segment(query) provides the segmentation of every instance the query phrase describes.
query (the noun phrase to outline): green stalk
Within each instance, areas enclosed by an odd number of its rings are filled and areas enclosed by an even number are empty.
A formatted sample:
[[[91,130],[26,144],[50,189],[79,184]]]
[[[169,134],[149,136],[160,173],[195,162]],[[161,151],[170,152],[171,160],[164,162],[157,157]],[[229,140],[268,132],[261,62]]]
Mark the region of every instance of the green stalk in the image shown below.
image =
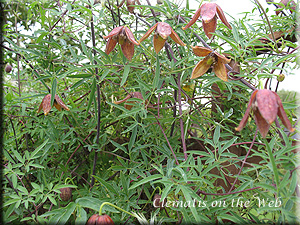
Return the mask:
[[[109,205],[117,209],[130,215],[136,218],[135,215],[117,206],[116,206],[113,204],[109,202],[105,202],[101,204],[99,211],[99,215],[102,215],[102,209],[104,205]]]

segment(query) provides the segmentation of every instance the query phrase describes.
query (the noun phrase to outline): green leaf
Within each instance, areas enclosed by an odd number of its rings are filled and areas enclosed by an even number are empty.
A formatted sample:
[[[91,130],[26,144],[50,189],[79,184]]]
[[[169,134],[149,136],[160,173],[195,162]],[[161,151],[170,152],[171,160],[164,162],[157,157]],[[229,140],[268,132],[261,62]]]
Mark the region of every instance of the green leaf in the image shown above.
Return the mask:
[[[85,224],[87,220],[87,214],[85,210],[80,206],[77,207],[77,212],[76,216],[75,225],[78,225]]]
[[[18,199],[11,199],[9,200],[5,202],[4,201],[3,207],[5,207],[14,203],[20,200]]]
[[[99,184],[102,184],[111,194],[112,195],[118,195],[118,193],[113,186],[101,178],[97,176],[94,176],[95,179],[101,183]]]
[[[185,196],[185,200],[186,202],[190,202],[190,204],[194,203],[193,202],[192,198],[190,194],[190,190],[186,187],[182,185],[180,185],[180,189],[181,189],[184,196]],[[201,222],[199,216],[198,218],[198,213],[196,209],[196,207],[192,207],[191,205],[190,209],[191,210],[196,222],[198,223]]]
[[[276,186],[278,188],[280,184],[279,181],[279,176],[277,166],[276,166],[274,157],[272,153],[272,150],[269,144],[266,139],[264,139],[266,146],[269,156],[270,161],[272,165],[272,169],[274,174]],[[273,139],[275,140],[274,137]],[[271,141],[270,142],[271,144]]]
[[[240,42],[238,30],[235,26],[236,25],[232,24],[232,31],[234,39],[235,39],[237,44],[240,44]]]
[[[104,203],[104,201],[102,201],[96,198],[90,197],[84,197],[76,199],[75,203],[76,203],[82,207],[87,208],[94,209],[92,210],[98,211],[102,203]],[[118,213],[119,211],[112,207],[107,205],[106,205],[102,208],[106,211],[112,212],[114,213]]]
[[[130,139],[128,146],[128,148],[129,152],[132,148],[135,142],[137,134],[137,128],[139,127],[135,126],[132,131]]]
[[[45,36],[49,34],[49,32],[42,32],[38,38],[37,37],[36,43],[39,43]]]
[[[215,146],[217,146],[218,142],[219,142],[220,134],[220,127],[221,126],[217,125],[215,131],[214,132],[213,141]]]
[[[108,140],[118,149],[120,149],[126,153],[127,153],[127,149],[123,146],[119,144],[118,143],[111,140]]]
[[[130,190],[135,188],[141,185],[154,180],[164,177],[160,174],[156,174],[154,175],[150,175],[150,176],[145,178],[138,182],[132,185],[129,189]]]
[[[56,90],[57,86],[57,81],[55,77],[52,82],[51,91],[51,105],[52,107],[55,99]]]
[[[50,195],[47,196],[50,201],[55,205],[57,205],[57,203],[55,199]]]
[[[29,159],[27,160],[30,161],[32,159],[37,158],[35,157],[38,152],[48,143],[49,139],[46,140],[38,147],[32,152]]]
[[[61,216],[59,220],[59,223],[58,224],[62,225],[66,223],[67,223],[67,222],[74,211],[76,207],[76,204],[74,202],[70,202],[65,208],[65,211]]]
[[[96,78],[94,78],[91,86],[91,91],[90,93],[88,105],[86,111],[86,117],[88,114],[88,112],[91,106],[92,102],[93,101],[95,97],[96,83]]]
[[[120,86],[123,86],[125,83],[128,77],[128,76],[130,69],[130,64],[129,66],[128,64],[124,66],[124,71],[121,83],[120,82]]]
[[[18,159],[19,163],[20,161],[23,165],[25,161],[25,159],[23,159],[21,155],[15,150],[12,150],[14,154],[14,156]]]

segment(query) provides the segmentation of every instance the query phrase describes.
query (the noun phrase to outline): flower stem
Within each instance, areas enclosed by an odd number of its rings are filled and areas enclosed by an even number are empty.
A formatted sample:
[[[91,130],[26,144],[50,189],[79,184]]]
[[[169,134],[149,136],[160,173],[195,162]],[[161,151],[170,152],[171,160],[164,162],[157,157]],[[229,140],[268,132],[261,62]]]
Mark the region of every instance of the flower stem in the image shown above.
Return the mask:
[[[99,211],[99,215],[102,215],[102,210],[104,205],[109,205],[117,209],[130,215],[134,217],[137,217],[135,215],[117,206],[109,202],[105,202],[101,204]]]

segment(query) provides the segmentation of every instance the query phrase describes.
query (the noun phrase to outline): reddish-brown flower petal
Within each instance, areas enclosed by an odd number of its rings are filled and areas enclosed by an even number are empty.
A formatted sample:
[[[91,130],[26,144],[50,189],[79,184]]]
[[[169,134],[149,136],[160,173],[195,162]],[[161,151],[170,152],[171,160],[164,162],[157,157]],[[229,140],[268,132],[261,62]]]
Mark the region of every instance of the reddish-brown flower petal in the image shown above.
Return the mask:
[[[43,106],[43,101],[42,101],[37,112],[38,113],[42,110]]]
[[[87,222],[86,225],[96,225],[96,223],[98,219],[99,215],[97,214],[95,214],[91,216]]]
[[[51,94],[49,94],[45,96],[42,102],[43,106],[44,115],[47,115],[50,111],[52,107],[51,104]]]
[[[55,99],[53,105],[58,111],[61,111],[62,108],[56,101]]]
[[[216,4],[216,7],[218,15],[222,22],[230,29],[232,29],[231,25],[227,22],[229,21],[227,21],[222,9],[221,8],[221,7]]]
[[[226,69],[224,64],[218,59],[216,63],[215,63],[213,67],[213,71],[215,72],[216,76],[220,78],[220,79],[224,81],[228,81]]]
[[[121,27],[117,27],[112,30],[107,36],[103,36],[104,39],[110,38],[114,36],[114,35],[118,35],[120,33],[124,26],[119,26]]]
[[[216,12],[216,3],[205,3],[200,7],[201,9],[200,15],[202,19],[205,22],[203,23],[208,23],[213,19],[215,18]]]
[[[140,43],[144,40],[149,37],[151,33],[155,30],[158,25],[158,23],[157,23],[152,27],[150,28],[138,42]]]
[[[220,61],[224,64],[226,64],[230,63],[231,59],[226,58],[224,55],[216,52],[214,52],[217,56],[218,57],[218,61]]]
[[[139,44],[135,39],[133,34],[129,28],[127,27],[125,27],[125,32],[127,37],[130,41],[136,45],[140,45]]]
[[[234,129],[237,131],[241,131],[245,126],[248,120],[249,114],[250,116],[250,112],[252,105],[253,101],[255,101],[256,93],[257,95],[258,90],[255,90],[251,95],[246,111],[241,121],[240,122],[239,126],[236,128]]]
[[[196,12],[189,23],[184,27],[181,28],[184,30],[185,30],[193,25],[197,20],[200,16],[201,8],[201,6]]]
[[[134,8],[136,8],[131,6],[131,5],[135,5],[135,0],[127,0],[127,8],[130,13],[134,13]]]
[[[269,130],[270,124],[264,119],[260,113],[260,112],[257,108],[255,111],[254,109],[254,114],[255,122],[263,138],[265,138]]]
[[[64,103],[57,94],[56,96],[55,94],[55,99],[58,104],[59,105],[66,110],[70,111],[68,110],[70,110]]]
[[[130,62],[134,54],[134,44],[127,40],[121,45],[121,47],[122,51],[125,57],[126,57]]]
[[[295,130],[295,128],[293,128],[290,121],[287,116],[285,112],[280,98],[277,94],[277,93],[274,92],[274,94],[275,94],[278,105],[278,115],[281,120],[283,124],[290,132],[294,132]]]
[[[182,46],[185,46],[186,45],[179,37],[175,31],[171,28],[171,32],[170,37],[178,44]]]
[[[278,110],[278,106],[276,97],[273,92],[267,89],[261,89],[263,90],[258,90],[256,97],[256,104],[259,111],[261,115],[264,119],[266,122],[270,124],[274,122],[277,116]]]
[[[200,57],[203,57],[208,55],[208,54],[212,52],[212,50],[208,48],[204,47],[196,46],[195,47],[191,46],[194,54]]]
[[[212,33],[214,33],[216,29],[217,23],[217,18],[216,16],[211,20],[209,20],[211,21],[207,23],[203,22],[202,25],[205,33],[208,38],[210,39],[213,35]]]
[[[103,215],[99,215],[97,222],[96,220],[96,225],[114,225],[114,223],[112,219],[108,215],[104,214]]]
[[[117,43],[117,41],[112,37],[108,39],[106,46],[105,52],[106,54],[110,54],[110,53],[115,47]]]
[[[167,39],[168,35],[169,37],[171,33],[171,26],[168,24],[164,22],[158,22],[156,33],[157,32],[163,39]]]
[[[197,64],[194,68],[192,72],[191,80],[192,79],[194,79],[199,77],[206,73],[207,71],[214,62],[214,58],[211,55],[207,55],[204,59],[197,63]]]
[[[162,49],[164,45],[166,40],[164,39],[159,35],[154,35],[153,40],[155,52],[158,54],[161,49]]]

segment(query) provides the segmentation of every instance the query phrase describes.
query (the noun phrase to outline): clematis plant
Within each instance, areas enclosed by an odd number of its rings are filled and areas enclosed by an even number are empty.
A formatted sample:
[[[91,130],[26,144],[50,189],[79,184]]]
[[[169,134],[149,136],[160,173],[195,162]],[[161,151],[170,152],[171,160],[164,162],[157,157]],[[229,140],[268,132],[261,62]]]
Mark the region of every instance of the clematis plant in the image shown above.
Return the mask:
[[[108,39],[106,46],[105,53],[108,54],[114,49],[118,42],[121,46],[122,51],[125,57],[126,57],[130,62],[134,54],[134,44],[139,46],[139,44],[135,39],[133,34],[130,29],[126,26],[121,26],[114,28],[108,35],[103,37],[104,39]]]
[[[224,81],[228,81],[227,74],[225,66],[226,63],[227,65],[230,61],[231,60],[225,57],[225,56],[205,47],[196,46],[196,47],[191,46],[195,55],[202,57],[204,56],[206,57],[199,62],[197,64],[193,69],[191,79],[194,79],[199,77],[206,73],[210,67],[213,67],[213,70],[217,77],[218,77]]]
[[[51,104],[51,94],[48,94],[43,98],[42,103],[41,103],[37,112],[38,113],[43,109],[45,116],[49,113],[52,107]],[[54,106],[55,106],[60,112],[62,108],[63,108],[69,111],[70,110],[63,102],[58,95],[55,95],[55,97],[53,105]]]
[[[250,114],[250,110],[252,109],[254,114],[255,122],[263,138],[265,138],[268,132],[270,126],[275,120],[278,115],[281,120],[283,124],[290,132],[294,132],[296,130],[292,126],[285,112],[280,98],[276,92],[266,89],[262,89],[260,90],[255,90],[252,94],[250,98],[246,112],[239,125],[236,129],[237,131],[241,131],[245,126],[247,122],[248,118]]]
[[[169,36],[178,44],[182,46],[183,46],[187,45],[181,40],[177,34],[168,23],[162,22],[158,22],[146,32],[144,36],[139,40],[139,44],[140,43],[149,37],[151,33],[155,30],[153,41],[154,45],[155,52],[158,54],[158,53],[163,47],[165,43],[165,42]]]
[[[226,19],[224,14],[223,11],[220,6],[215,3],[205,3],[201,5],[201,6],[196,12],[189,23],[184,27],[182,29],[184,30],[192,26],[197,20],[201,15],[202,21],[202,25],[205,33],[208,38],[210,38],[213,36],[212,33],[215,32],[217,24],[217,14],[223,23],[230,29],[232,29],[231,25],[230,25]]]

